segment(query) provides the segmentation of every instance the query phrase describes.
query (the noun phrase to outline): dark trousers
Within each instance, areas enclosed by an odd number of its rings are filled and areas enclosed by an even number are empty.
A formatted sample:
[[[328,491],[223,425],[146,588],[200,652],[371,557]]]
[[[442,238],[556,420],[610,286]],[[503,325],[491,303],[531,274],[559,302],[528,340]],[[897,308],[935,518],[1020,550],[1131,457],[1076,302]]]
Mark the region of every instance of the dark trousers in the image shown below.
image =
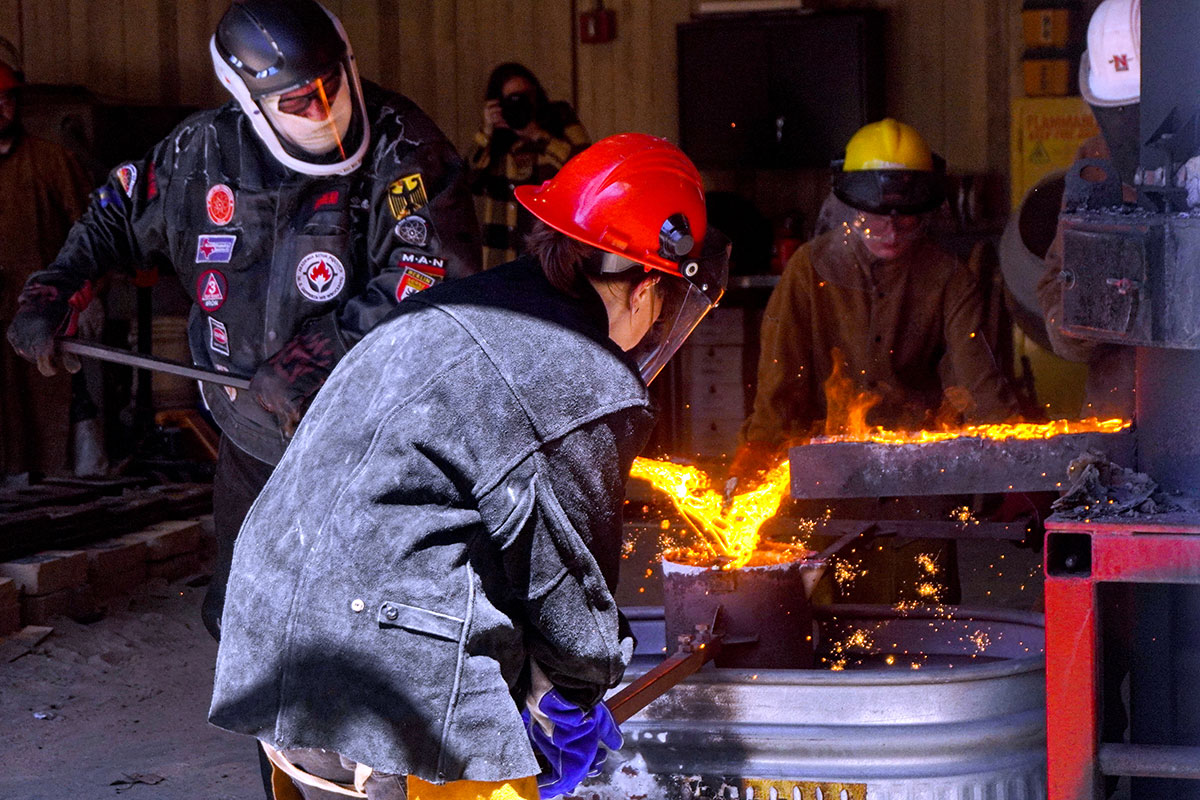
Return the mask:
[[[202,621],[211,636],[220,641],[221,617],[230,570],[235,539],[250,508],[273,471],[273,466],[260,461],[239,448],[223,434],[220,439],[213,488],[213,517],[217,548],[213,574],[202,605]],[[273,799],[270,765],[256,743],[255,747],[267,800]]]
[[[259,460],[237,447],[227,436],[221,435],[213,489],[213,512],[214,530],[217,542],[217,552],[213,575],[202,606],[202,621],[214,639],[220,640],[220,622],[231,565],[234,541],[251,506],[273,471],[274,467]]]

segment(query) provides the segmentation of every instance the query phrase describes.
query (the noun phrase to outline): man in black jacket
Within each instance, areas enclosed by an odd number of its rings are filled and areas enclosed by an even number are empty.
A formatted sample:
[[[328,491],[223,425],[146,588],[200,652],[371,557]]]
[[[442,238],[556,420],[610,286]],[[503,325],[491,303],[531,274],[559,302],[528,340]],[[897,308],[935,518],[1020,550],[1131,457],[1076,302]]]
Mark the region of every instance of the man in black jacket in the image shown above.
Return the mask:
[[[251,503],[277,463],[309,402],[339,359],[405,297],[439,281],[478,272],[479,253],[476,220],[461,160],[437,126],[407,98],[359,80],[352,50],[339,21],[314,0],[234,0],[209,43],[216,75],[235,98],[224,106],[191,116],[143,159],[116,167],[52,264],[29,278],[7,337],[19,353],[49,370],[58,362],[52,336],[66,329],[72,310],[85,305],[91,284],[107,272],[168,261],[195,302],[189,320],[189,340],[196,365],[253,378],[249,392],[204,385],[203,398],[223,431],[214,490],[219,559],[204,610],[205,624],[216,637],[233,539]]]

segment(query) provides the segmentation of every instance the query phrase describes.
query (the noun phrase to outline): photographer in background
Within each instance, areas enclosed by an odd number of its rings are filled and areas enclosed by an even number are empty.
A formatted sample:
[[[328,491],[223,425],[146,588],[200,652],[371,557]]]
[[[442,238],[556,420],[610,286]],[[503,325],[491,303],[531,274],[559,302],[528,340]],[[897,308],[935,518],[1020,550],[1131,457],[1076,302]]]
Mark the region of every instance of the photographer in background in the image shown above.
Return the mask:
[[[482,129],[475,136],[475,148],[470,160],[470,185],[473,193],[484,198],[481,210],[484,269],[512,260],[525,251],[524,239],[532,230],[534,217],[516,202],[513,189],[524,184],[540,185],[554,176],[563,164],[590,144],[588,135],[569,104],[561,101],[550,102],[539,81],[529,69],[519,63],[509,62],[497,66],[492,72],[486,87]]]

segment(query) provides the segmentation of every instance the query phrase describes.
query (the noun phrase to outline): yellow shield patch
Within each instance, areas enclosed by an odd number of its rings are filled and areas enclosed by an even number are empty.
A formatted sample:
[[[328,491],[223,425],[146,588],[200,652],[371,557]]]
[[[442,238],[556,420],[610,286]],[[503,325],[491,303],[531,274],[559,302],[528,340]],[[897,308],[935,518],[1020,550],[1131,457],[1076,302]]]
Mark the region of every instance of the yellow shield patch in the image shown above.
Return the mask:
[[[389,206],[396,220],[400,220],[415,212],[426,205],[428,201],[422,177],[419,172],[399,178],[390,185],[388,192],[388,200]]]

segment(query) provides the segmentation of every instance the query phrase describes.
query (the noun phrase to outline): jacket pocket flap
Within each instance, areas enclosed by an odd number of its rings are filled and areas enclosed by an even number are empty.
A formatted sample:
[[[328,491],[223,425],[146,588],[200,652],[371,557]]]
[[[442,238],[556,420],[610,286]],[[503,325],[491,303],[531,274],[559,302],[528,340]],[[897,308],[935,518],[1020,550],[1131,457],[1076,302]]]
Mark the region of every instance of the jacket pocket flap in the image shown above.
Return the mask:
[[[464,621],[456,617],[393,601],[384,601],[380,607],[377,619],[381,628],[399,628],[455,642],[460,640]]]

